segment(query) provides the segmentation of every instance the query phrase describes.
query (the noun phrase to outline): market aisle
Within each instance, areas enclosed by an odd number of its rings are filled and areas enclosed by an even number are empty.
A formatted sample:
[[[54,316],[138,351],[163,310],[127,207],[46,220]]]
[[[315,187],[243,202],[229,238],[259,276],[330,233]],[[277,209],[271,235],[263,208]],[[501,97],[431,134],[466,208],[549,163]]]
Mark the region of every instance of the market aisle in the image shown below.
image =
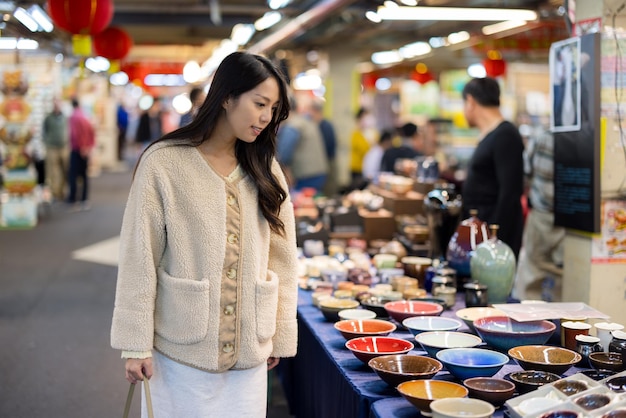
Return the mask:
[[[121,416],[128,386],[123,378],[123,365],[118,353],[109,347],[109,333],[115,286],[117,238],[131,177],[130,171],[103,174],[92,180],[92,210],[85,212],[68,212],[64,205],[54,205],[44,214],[36,228],[24,231],[0,231],[0,383],[0,416],[10,418],[62,418],[73,417],[106,418]],[[275,385],[269,417],[280,418],[289,416],[280,388]],[[135,402],[134,416],[138,416],[138,396]]]

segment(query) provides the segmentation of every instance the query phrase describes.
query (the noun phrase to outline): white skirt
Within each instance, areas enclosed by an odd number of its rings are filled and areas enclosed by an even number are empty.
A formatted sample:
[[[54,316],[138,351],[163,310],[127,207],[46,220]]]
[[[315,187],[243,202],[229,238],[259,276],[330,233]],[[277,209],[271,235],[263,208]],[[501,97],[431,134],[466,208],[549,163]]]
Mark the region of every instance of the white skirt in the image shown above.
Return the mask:
[[[153,375],[150,381],[151,394],[154,414],[154,418],[198,418],[237,417],[266,418],[267,398],[267,365],[263,363],[253,369],[239,370],[231,370],[220,373],[210,373],[178,363],[155,351],[153,351]],[[142,418],[148,418],[147,408],[145,402],[145,395],[142,388]]]

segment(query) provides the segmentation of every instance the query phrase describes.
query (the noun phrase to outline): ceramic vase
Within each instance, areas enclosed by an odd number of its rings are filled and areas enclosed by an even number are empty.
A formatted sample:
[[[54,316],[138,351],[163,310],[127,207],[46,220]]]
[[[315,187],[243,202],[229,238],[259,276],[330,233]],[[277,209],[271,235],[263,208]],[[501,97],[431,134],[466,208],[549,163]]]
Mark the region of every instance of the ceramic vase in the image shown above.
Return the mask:
[[[458,276],[465,277],[470,276],[470,259],[473,251],[475,251],[478,245],[489,239],[489,235],[487,223],[477,218],[477,210],[470,210],[470,217],[461,222],[450,239],[447,249],[446,256],[449,266],[457,271]]]
[[[512,289],[515,275],[516,265],[515,257],[511,248],[497,237],[498,225],[490,225],[491,237],[477,246],[470,260],[470,268],[472,280],[488,286],[488,300],[489,304],[498,303],[506,303],[508,297]]]

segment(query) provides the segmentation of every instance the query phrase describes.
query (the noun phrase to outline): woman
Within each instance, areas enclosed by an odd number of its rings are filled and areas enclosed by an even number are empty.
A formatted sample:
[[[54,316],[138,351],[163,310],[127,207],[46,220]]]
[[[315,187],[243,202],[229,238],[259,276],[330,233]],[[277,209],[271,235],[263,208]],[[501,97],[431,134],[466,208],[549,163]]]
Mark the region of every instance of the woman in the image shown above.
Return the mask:
[[[289,113],[287,88],[281,74],[267,59],[244,52],[237,52],[226,57],[216,72],[207,97],[191,124],[164,136],[145,150],[137,166],[122,225],[119,270],[111,336],[112,347],[123,350],[127,380],[136,383],[146,377],[150,380],[156,417],[173,417],[236,416],[265,417],[267,370],[277,366],[280,357],[295,356],[297,341],[296,307],[297,303],[296,244],[293,209],[285,179],[274,157],[276,130]]]

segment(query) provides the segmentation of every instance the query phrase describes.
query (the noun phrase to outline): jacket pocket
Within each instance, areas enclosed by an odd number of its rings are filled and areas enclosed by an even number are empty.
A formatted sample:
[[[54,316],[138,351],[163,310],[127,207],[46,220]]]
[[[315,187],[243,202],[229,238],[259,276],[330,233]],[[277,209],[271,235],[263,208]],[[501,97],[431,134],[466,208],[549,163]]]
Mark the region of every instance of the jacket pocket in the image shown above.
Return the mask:
[[[256,307],[257,335],[260,342],[266,341],[272,338],[276,331],[276,315],[278,307],[278,277],[274,272],[268,271],[266,280],[261,282],[257,282],[256,289]]]
[[[155,332],[166,340],[179,344],[192,344],[197,343],[205,339],[208,333],[209,311],[209,282],[173,277],[160,267],[158,273],[158,282],[155,311]]]

